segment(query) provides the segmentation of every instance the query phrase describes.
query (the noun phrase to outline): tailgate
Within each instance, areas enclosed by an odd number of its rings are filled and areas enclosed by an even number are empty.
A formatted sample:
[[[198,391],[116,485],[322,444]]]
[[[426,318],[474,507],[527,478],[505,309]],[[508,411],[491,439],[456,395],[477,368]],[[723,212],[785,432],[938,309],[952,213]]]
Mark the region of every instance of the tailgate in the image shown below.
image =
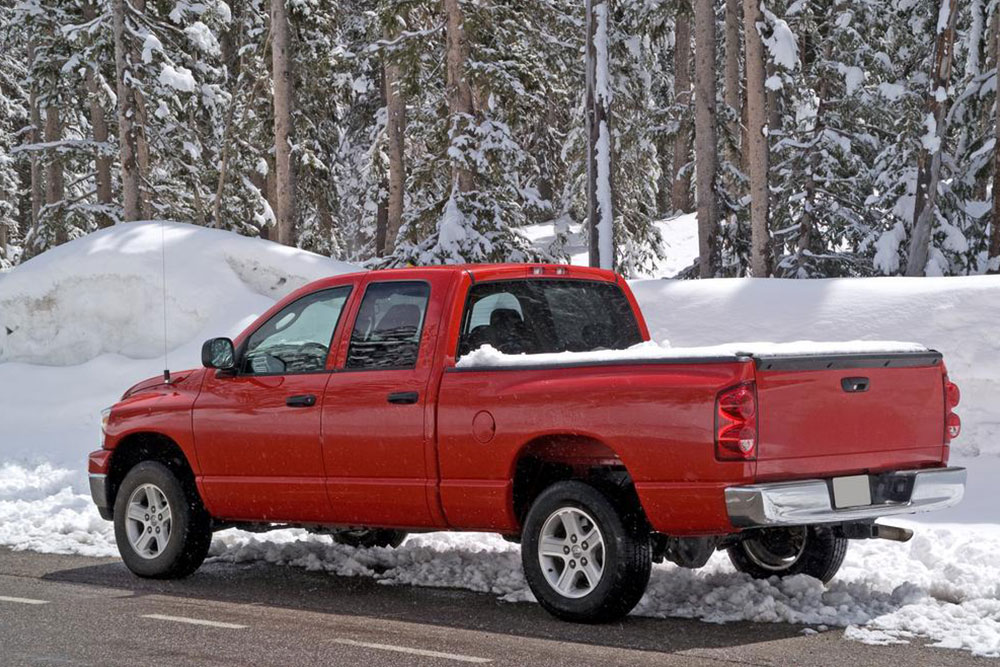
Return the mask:
[[[945,406],[942,355],[932,352],[867,355],[836,355],[755,357],[759,413],[758,459],[757,476],[760,480],[828,476],[883,470],[894,470],[940,465],[945,458],[944,435]]]

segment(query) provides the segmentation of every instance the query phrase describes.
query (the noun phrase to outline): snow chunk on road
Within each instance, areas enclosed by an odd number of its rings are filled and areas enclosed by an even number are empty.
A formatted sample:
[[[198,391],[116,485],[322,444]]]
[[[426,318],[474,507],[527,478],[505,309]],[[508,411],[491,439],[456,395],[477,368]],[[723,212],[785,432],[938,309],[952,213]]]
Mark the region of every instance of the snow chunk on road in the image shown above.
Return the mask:
[[[609,363],[679,359],[689,359],[750,356],[763,358],[785,356],[835,355],[926,352],[928,348],[916,343],[889,341],[859,341],[836,342],[797,341],[785,343],[761,342],[733,343],[711,346],[687,347],[673,347],[667,342],[659,343],[647,341],[622,350],[607,350],[534,354],[505,354],[487,344],[461,357],[456,364],[459,368],[502,367],[514,367],[550,364],[559,365]]]

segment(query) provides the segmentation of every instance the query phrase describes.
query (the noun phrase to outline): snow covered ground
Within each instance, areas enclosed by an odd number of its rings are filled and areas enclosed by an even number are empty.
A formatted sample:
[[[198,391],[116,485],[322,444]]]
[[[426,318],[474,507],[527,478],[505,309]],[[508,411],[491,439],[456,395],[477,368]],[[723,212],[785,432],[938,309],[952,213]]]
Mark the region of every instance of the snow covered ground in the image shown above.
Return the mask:
[[[654,222],[655,226],[660,230],[663,241],[661,247],[664,257],[656,263],[654,268],[640,278],[670,278],[692,265],[698,256],[697,221],[694,212]],[[562,235],[566,238],[561,247],[569,256],[571,265],[589,265],[589,252],[586,240],[581,232],[582,224],[557,222],[532,225],[519,229],[539,250],[550,251],[559,246],[559,236]]]
[[[727,280],[696,282],[641,280],[633,283],[656,341],[676,346],[720,345],[741,340],[785,342],[803,340],[851,341],[912,340],[943,351],[952,376],[963,390],[963,435],[954,444],[955,462],[970,469],[969,495],[959,508],[901,524],[918,531],[911,543],[853,542],[842,572],[828,588],[805,576],[759,582],[734,571],[723,554],[717,554],[704,569],[692,572],[669,565],[656,565],[649,590],[634,613],[649,616],[685,616],[713,622],[744,620],[803,623],[814,629],[844,625],[853,639],[885,643],[925,636],[940,645],[1000,658],[1000,518],[993,489],[1000,474],[1000,419],[993,407],[1000,393],[1000,278],[981,278],[796,281]],[[98,413],[134,381],[162,372],[161,232],[167,241],[169,365],[176,369],[196,365],[202,339],[234,333],[277,298],[310,279],[351,269],[348,265],[269,243],[187,225],[135,223],[107,230],[55,249],[0,278],[0,546],[97,556],[116,554],[110,525],[99,518],[87,494],[83,458],[98,442]],[[265,561],[345,575],[374,577],[387,584],[460,587],[492,593],[514,602],[532,599],[520,568],[518,548],[494,536],[438,533],[411,537],[399,550],[352,549],[300,531],[282,530],[258,536],[230,530],[216,536],[212,557],[232,562]],[[667,242],[682,248],[687,234],[679,224]]]

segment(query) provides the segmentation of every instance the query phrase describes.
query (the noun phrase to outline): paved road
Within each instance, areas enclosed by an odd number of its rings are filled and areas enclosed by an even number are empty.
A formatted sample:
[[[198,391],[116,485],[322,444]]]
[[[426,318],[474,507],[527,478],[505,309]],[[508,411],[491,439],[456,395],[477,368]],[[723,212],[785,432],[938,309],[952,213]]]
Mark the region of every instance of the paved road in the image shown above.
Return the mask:
[[[844,640],[838,630],[804,637],[801,626],[745,623],[718,625],[679,619],[631,619],[608,626],[582,626],[555,621],[533,604],[500,604],[494,596],[444,589],[381,586],[365,578],[347,578],[264,564],[209,563],[187,580],[171,582],[146,581],[131,576],[119,560],[36,554],[0,549],[0,665],[341,665],[472,665],[716,665],[739,663],[759,665],[945,665],[999,665],[998,661],[975,659],[968,654],[919,645],[874,647]]]

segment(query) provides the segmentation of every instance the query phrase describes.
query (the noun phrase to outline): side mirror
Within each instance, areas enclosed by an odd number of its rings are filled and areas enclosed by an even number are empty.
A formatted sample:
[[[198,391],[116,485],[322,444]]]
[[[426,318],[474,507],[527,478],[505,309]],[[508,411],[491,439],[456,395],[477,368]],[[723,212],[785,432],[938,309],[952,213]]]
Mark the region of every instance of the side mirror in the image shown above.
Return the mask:
[[[203,344],[201,358],[202,356],[202,363],[205,367],[223,370],[233,370],[235,366],[235,352],[233,342],[228,338],[221,337],[208,340]]]

